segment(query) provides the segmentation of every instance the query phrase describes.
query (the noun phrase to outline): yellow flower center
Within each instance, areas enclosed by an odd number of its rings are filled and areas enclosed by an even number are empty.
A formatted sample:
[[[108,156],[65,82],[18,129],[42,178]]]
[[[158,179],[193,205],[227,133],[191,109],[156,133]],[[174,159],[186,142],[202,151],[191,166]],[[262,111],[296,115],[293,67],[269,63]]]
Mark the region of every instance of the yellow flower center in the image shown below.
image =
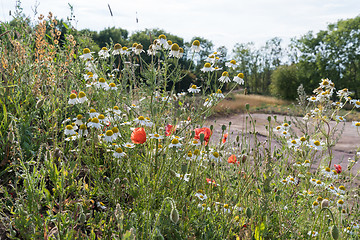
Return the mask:
[[[184,49],[180,47],[179,50],[180,53],[184,53]]]
[[[356,105],[360,105],[360,101],[356,101]]]
[[[78,96],[74,93],[73,93],[71,94],[70,95],[70,99],[76,99],[77,97]]]
[[[320,146],[320,142],[318,141],[314,141],[314,145],[316,146]]]
[[[172,45],[172,41],[170,40],[167,41],[168,45],[172,46],[170,45]]]
[[[292,140],[291,142],[292,144],[296,144],[296,140]]]
[[[171,143],[174,144],[174,145],[179,143],[179,140],[175,138],[175,139],[172,140]]]
[[[296,180],[293,178],[288,179],[293,182]]]
[[[89,48],[85,48],[83,51],[83,54],[87,54],[90,53],[90,49]]]
[[[202,207],[206,208],[204,207],[208,206],[204,203],[202,205]]]
[[[324,171],[330,172],[332,170],[328,167],[324,169],[326,170]]]
[[[79,94],[79,98],[82,98],[86,96],[86,94],[82,91],[80,91]]]
[[[95,113],[97,111],[95,109],[91,109],[90,112],[91,113]]]
[[[146,119],[142,116],[140,116],[139,115],[138,120],[143,121]]]
[[[166,39],[166,36],[163,34],[162,33],[159,37],[159,39]]]
[[[120,147],[116,149],[117,154],[118,153],[122,153],[123,151]]]
[[[284,123],[283,125],[284,127],[288,127],[290,125],[288,123]]]
[[[105,79],[103,78],[99,78],[99,82],[104,83],[105,83]]]
[[[229,208],[229,205],[228,204],[224,204],[224,208],[227,209]]]
[[[80,120],[84,117],[80,114],[78,114],[77,117],[78,120]]]
[[[360,126],[360,122],[356,122],[358,123],[355,123],[355,126],[359,127]]]
[[[111,83],[110,82],[109,87],[113,88],[116,87],[115,83]]]
[[[85,124],[81,124],[83,125],[80,125],[80,129],[83,130],[87,129],[86,125]]]
[[[113,109],[115,110],[119,110],[119,107],[118,106],[114,106]]]
[[[154,134],[154,137],[158,138],[159,136],[160,138],[159,134]]]
[[[73,126],[71,125],[67,125],[66,128],[68,130],[73,130]]]
[[[102,114],[101,113],[98,117],[99,119],[104,120],[105,118],[106,117]]]
[[[92,76],[94,74],[91,72],[87,72],[88,77],[89,76]]]
[[[138,44],[137,43],[133,43],[132,48],[136,48]]]
[[[194,155],[199,155],[200,153],[201,152],[197,149],[194,150]]]
[[[282,180],[283,183],[287,183],[287,180],[285,179]]]
[[[323,183],[319,180],[317,180],[316,183],[317,184],[319,185]]]
[[[277,125],[276,130],[280,130],[281,128],[282,127],[278,126]]]
[[[179,51],[179,45],[175,43],[171,46],[171,50],[174,51]]]
[[[107,130],[106,133],[107,136],[112,136],[113,135],[113,131],[111,130]]]
[[[313,204],[313,206],[318,206],[320,204],[316,201],[314,201]]]
[[[107,51],[108,50],[107,47],[102,47],[102,49],[100,50]]]
[[[309,160],[305,160],[304,163],[310,163],[310,161]]]
[[[229,73],[226,71],[225,70],[222,74],[222,76],[227,77],[229,76]]]
[[[94,117],[95,118],[92,118],[91,122],[95,123],[99,123],[99,122],[98,118]]]
[[[345,187],[344,186],[340,186],[339,189],[345,191]]]
[[[282,134],[287,135],[287,132],[285,131],[282,132],[284,133]]]
[[[230,63],[232,64],[236,64],[236,61],[235,60],[231,60]]]
[[[206,68],[210,68],[211,66],[211,64],[209,63],[205,63],[204,66]]]
[[[113,127],[112,130],[113,133],[118,133],[119,131],[120,130],[116,127]]]
[[[322,84],[324,85],[328,85],[330,83],[326,80],[324,80]]]
[[[124,51],[127,51],[129,49],[126,47],[122,47],[123,52]]]
[[[214,152],[213,155],[216,159],[217,158],[219,157],[219,153],[218,152]]]
[[[301,137],[300,140],[301,141],[303,142],[307,140],[306,139],[305,137]]]
[[[197,89],[197,86],[196,85],[192,85],[191,88],[193,89]]]
[[[150,121],[150,118],[148,117],[144,118],[149,121]]]
[[[217,93],[221,94],[223,92],[219,89],[218,88]]]
[[[199,47],[200,45],[200,44],[199,40],[194,40],[192,44],[193,45]]]
[[[244,78],[244,74],[243,73],[239,73],[237,76],[242,79]]]
[[[203,190],[200,189],[196,192],[203,194]]]
[[[321,202],[323,199],[320,195],[317,199],[318,202]]]
[[[192,153],[190,152],[186,155],[191,158],[192,157]]]
[[[344,202],[341,198],[339,201],[338,199],[338,204],[342,204],[340,205],[344,204]]]
[[[143,46],[141,44],[137,44],[136,47],[136,49],[141,50],[143,49]]]
[[[121,44],[117,43],[114,45],[114,49],[117,50],[121,49],[122,48]]]

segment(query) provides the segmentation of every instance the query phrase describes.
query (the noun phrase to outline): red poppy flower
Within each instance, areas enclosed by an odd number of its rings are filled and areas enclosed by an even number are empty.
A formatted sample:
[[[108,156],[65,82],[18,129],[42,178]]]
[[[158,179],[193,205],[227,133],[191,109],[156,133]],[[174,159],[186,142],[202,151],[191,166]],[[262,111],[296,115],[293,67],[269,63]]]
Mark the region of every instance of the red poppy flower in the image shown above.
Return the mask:
[[[167,124],[165,128],[166,133],[165,134],[166,136],[170,136],[176,129],[173,125]]]
[[[204,141],[206,146],[212,134],[212,130],[211,132],[210,128],[204,127],[202,128],[197,128],[193,131],[195,131],[195,135],[194,138],[196,139],[200,139],[200,135],[203,134],[204,136]]]
[[[236,156],[233,154],[228,158],[228,163],[232,163],[233,164],[238,163],[237,160]]]
[[[72,90],[71,93],[73,93],[78,94],[76,90]]]
[[[340,165],[334,164],[335,170],[339,175],[342,171],[342,167]]]
[[[228,133],[225,133],[223,136],[222,143],[225,143],[226,142],[228,137]]]
[[[211,178],[206,178],[207,183],[212,184],[216,186],[219,184],[216,184],[215,180],[209,179]]]
[[[131,139],[134,144],[143,144],[146,140],[146,133],[144,128],[135,128],[132,133],[131,135]]]

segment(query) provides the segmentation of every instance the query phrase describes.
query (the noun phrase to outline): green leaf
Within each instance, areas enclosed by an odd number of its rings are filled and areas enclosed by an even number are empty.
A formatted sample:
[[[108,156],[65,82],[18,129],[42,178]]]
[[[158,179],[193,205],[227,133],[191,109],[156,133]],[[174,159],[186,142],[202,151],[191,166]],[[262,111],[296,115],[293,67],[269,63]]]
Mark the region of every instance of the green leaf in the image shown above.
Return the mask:
[[[255,234],[254,236],[256,240],[261,240],[263,239],[261,235],[261,234],[265,229],[265,224],[263,223],[261,223],[259,228],[259,226],[256,226],[255,230]]]
[[[69,29],[68,25],[64,22],[63,23],[64,27],[67,29]]]

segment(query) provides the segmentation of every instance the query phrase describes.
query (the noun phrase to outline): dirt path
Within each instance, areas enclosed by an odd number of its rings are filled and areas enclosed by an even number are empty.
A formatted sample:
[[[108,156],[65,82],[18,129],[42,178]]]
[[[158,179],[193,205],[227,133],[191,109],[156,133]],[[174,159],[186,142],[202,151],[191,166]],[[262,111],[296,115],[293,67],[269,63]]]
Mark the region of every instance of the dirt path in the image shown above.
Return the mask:
[[[333,160],[333,164],[340,164],[343,168],[343,170],[346,170],[349,163],[348,158],[353,159],[356,153],[356,149],[360,146],[360,137],[356,129],[352,125],[351,127],[352,122],[346,122],[344,128],[343,133],[337,144],[333,148],[334,159]],[[208,119],[206,123],[208,125],[214,125],[214,137],[219,137],[221,134],[221,126],[224,125],[228,127],[230,121],[232,123],[230,129],[229,136],[229,140],[235,139],[238,134],[246,130],[246,114],[238,114],[232,116],[222,117],[214,119]],[[259,141],[266,141],[268,134],[268,130],[264,127],[268,125],[268,118],[269,114],[254,113],[256,114],[252,114],[259,137],[258,136]],[[360,162],[357,162],[352,169],[352,174],[357,174],[360,169]],[[288,116],[277,115],[277,121],[282,123],[286,117],[288,121],[291,120]],[[274,118],[271,118],[272,126],[276,126],[279,125],[274,122]],[[299,129],[295,129],[295,132],[297,132],[298,136],[301,136]],[[329,124],[333,126],[337,123],[334,121]]]

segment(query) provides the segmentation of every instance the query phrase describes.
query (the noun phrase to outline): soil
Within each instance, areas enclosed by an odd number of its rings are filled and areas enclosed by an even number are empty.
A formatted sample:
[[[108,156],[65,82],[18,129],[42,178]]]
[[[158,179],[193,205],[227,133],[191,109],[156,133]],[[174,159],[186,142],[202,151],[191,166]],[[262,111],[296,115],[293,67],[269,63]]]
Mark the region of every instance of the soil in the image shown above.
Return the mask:
[[[360,135],[351,122],[345,122],[338,125],[341,130],[344,124],[343,132],[337,143],[333,148],[333,154],[332,167],[333,169],[333,164],[341,164],[343,171],[348,173],[347,168],[349,164],[349,159],[355,159],[355,156],[360,145]],[[229,134],[228,140],[235,139],[237,135],[249,130],[249,118],[247,114],[238,114],[236,115],[221,117],[217,117],[214,119],[208,119],[206,123],[208,126],[213,125],[214,127],[213,137],[218,138],[221,136],[222,129],[222,125],[228,126],[226,132],[230,133]],[[250,115],[255,123],[255,128],[259,141],[264,142],[268,139],[268,131],[265,126],[269,125],[268,119],[269,114],[255,113]],[[297,134],[300,138],[302,135],[299,129],[295,128],[297,120],[302,120],[299,118],[295,119],[288,116],[276,115],[277,123],[271,115],[271,126],[275,127],[282,124],[285,120],[293,122],[292,128]],[[351,168],[351,174],[357,178],[356,180],[360,180],[360,160]],[[336,122],[331,120],[330,126],[334,126]],[[229,122],[231,122],[230,131],[228,130]],[[247,130],[246,127],[246,118],[248,117]],[[336,132],[335,136],[339,136],[340,132]],[[274,144],[278,144],[274,139]]]

